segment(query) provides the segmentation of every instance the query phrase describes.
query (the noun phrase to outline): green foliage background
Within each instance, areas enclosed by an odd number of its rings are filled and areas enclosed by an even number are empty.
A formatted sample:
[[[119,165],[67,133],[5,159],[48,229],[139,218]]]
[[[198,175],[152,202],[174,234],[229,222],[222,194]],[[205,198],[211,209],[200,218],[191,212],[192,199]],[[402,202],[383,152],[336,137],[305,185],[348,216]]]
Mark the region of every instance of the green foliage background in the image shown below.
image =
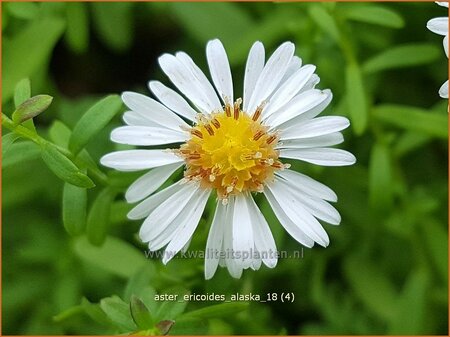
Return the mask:
[[[16,128],[3,115],[2,160],[2,325],[3,334],[74,334],[157,333],[163,330],[160,320],[175,320],[171,334],[448,334],[447,253],[448,120],[447,101],[439,98],[437,90],[447,77],[447,61],[442,46],[442,38],[426,30],[426,22],[433,17],[447,15],[446,9],[430,3],[47,3],[2,3],[2,112],[9,117],[18,105],[32,95],[48,94],[54,97],[49,109]],[[152,78],[168,83],[156,63],[161,53],[185,50],[206,71],[204,44],[216,36],[223,41],[230,59],[237,93],[242,89],[243,71],[247,53],[254,40],[262,40],[270,53],[281,41],[292,40],[304,62],[316,64],[322,88],[331,88],[335,98],[325,114],[348,116],[352,123],[342,147],[357,155],[357,164],[351,167],[325,168],[296,163],[295,168],[329,185],[340,196],[336,206],[343,218],[339,227],[325,226],[332,241],[328,248],[305,249],[303,259],[282,259],[274,270],[263,267],[257,272],[248,271],[237,281],[221,269],[211,281],[204,281],[202,259],[175,259],[165,267],[158,259],[145,259],[143,246],[136,235],[141,222],[127,220],[123,191],[139,175],[113,172],[97,165],[100,156],[120,147],[108,141],[111,129],[121,124],[120,115],[124,110],[116,95],[128,89],[147,93],[146,82]],[[155,303],[153,293],[257,293],[295,293],[295,302],[239,303],[223,304],[211,302]],[[283,231],[263,197],[256,199],[269,221],[279,249],[300,250],[300,246]],[[204,249],[214,202],[209,204],[189,249]]]

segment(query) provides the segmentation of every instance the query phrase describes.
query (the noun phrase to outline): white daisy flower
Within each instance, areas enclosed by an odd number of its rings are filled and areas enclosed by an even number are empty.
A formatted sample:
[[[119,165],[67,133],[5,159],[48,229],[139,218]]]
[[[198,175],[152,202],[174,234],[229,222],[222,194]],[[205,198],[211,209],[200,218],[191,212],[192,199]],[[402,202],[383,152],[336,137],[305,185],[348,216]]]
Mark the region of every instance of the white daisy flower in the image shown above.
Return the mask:
[[[428,21],[427,28],[431,31],[437,34],[444,36],[443,43],[445,53],[448,59],[448,47],[449,21],[448,16],[444,17],[440,17],[434,18]],[[448,79],[441,87],[439,90],[439,95],[443,98],[448,98]],[[435,2],[439,5],[445,7],[449,7],[449,2]]]
[[[262,262],[272,269],[277,263],[276,245],[267,222],[253,199],[252,194],[263,193],[282,225],[292,237],[305,246],[312,247],[315,242],[324,247],[329,244],[329,237],[317,219],[336,225],[341,221],[340,215],[327,201],[335,202],[338,196],[324,185],[302,174],[289,169],[289,164],[283,163],[282,158],[288,158],[326,166],[352,165],[356,157],[346,151],[329,147],[343,142],[342,130],[349,126],[348,118],[332,116],[317,117],[328,105],[332,98],[331,91],[314,89],[319,80],[313,65],[302,65],[301,59],[294,55],[294,44],[285,41],[265,63],[265,51],[262,42],[255,42],[249,53],[245,70],[243,98],[235,98],[230,67],[224,47],[218,39],[207,43],[206,55],[214,87],[201,70],[186,53],[164,54],[159,59],[160,67],[177,88],[188,100],[158,81],[150,81],[149,88],[160,102],[138,93],[126,92],[121,97],[129,110],[123,115],[127,125],[112,131],[111,138],[116,143],[150,146],[168,144],[166,149],[139,149],[114,152],[106,155],[100,160],[103,165],[122,171],[150,170],[131,185],[125,195],[128,202],[142,201],[128,214],[130,219],[145,219],[139,233],[141,239],[153,251],[166,247],[163,262],[167,263],[180,250],[187,249],[209,197],[213,192],[217,199],[217,205],[207,241],[205,259],[205,278],[211,278],[219,265],[226,266],[232,276],[239,278],[243,270],[249,268],[258,270]],[[153,193],[182,165],[185,178],[158,192]]]

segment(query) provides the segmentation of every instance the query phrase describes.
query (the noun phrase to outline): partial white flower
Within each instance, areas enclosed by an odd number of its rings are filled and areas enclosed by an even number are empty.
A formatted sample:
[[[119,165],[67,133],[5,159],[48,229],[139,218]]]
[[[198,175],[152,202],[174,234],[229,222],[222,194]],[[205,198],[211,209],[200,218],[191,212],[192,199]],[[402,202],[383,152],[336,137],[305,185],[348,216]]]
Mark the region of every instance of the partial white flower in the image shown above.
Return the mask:
[[[443,43],[445,53],[448,59],[448,48],[449,20],[447,15],[446,17],[442,17],[434,18],[428,21],[427,28],[431,31],[437,34],[444,36]],[[439,90],[439,95],[443,98],[448,98],[448,79],[441,87]],[[449,2],[435,2],[439,5],[445,7],[449,7]]]
[[[341,223],[340,215],[329,202],[337,202],[337,196],[331,189],[307,176],[289,169],[290,165],[283,162],[282,157],[327,166],[352,165],[356,159],[350,152],[330,147],[343,142],[342,130],[349,126],[349,121],[344,117],[329,116],[317,117],[328,105],[333,97],[331,91],[314,89],[319,81],[314,65],[302,65],[301,59],[294,55],[295,47],[291,42],[285,42],[266,60],[262,42],[253,43],[246,64],[242,99],[235,97],[231,72],[225,49],[219,39],[207,43],[206,54],[213,85],[189,56],[183,52],[162,55],[158,60],[162,69],[183,96],[159,82],[151,81],[148,86],[159,101],[137,93],[125,92],[121,97],[129,110],[124,115],[125,126],[112,130],[111,139],[117,143],[147,146],[170,144],[163,149],[139,149],[114,152],[106,155],[100,160],[103,165],[123,171],[135,171],[151,169],[131,185],[125,195],[128,202],[141,202],[128,213],[129,219],[145,219],[139,233],[141,239],[148,244],[150,251],[166,247],[162,263],[166,263],[180,251],[187,249],[211,192],[217,197],[216,209],[206,244],[205,278],[211,278],[219,265],[227,267],[233,277],[239,278],[244,269],[258,270],[262,263],[271,269],[277,265],[277,249],[269,225],[253,199],[254,193],[263,193],[281,224],[291,236],[304,246],[311,247],[316,243],[325,247],[329,244],[329,239],[319,220],[335,225]],[[155,192],[182,165],[185,178],[164,189]]]

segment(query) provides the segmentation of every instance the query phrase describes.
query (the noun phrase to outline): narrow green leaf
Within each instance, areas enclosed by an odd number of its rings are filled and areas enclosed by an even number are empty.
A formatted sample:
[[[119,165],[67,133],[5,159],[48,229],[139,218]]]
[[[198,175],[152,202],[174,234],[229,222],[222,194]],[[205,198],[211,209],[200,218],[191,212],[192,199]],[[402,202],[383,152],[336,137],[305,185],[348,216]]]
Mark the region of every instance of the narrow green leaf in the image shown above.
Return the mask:
[[[440,138],[447,139],[448,135],[448,131],[447,127],[448,123],[448,114],[437,114],[431,111],[409,106],[384,104],[377,106],[372,110],[372,115],[377,119],[385,123],[411,131],[423,133]]]
[[[154,322],[150,312],[145,305],[140,299],[133,295],[130,301],[130,309],[132,317],[134,321],[138,328],[143,330],[150,329],[154,327]]]
[[[229,303],[224,303],[210,306],[183,314],[177,321],[178,322],[187,319],[198,318],[205,319],[221,317],[227,317],[231,315],[235,315],[235,314],[245,310],[248,308],[249,304],[244,302],[233,302]]]
[[[397,68],[414,67],[425,64],[432,63],[441,56],[441,51],[436,45],[421,43],[423,44],[410,44],[397,46],[382,52],[380,54],[376,55],[365,62],[362,68],[365,74],[371,74],[385,70]]]
[[[441,279],[447,282],[448,278],[448,234],[446,230],[446,225],[431,220],[429,221],[423,221],[421,231],[426,244],[426,247],[429,252],[433,265],[436,269],[440,275]]]
[[[95,185],[89,177],[78,169],[78,167],[68,158],[59,151],[52,143],[46,143],[41,146],[41,156],[44,162],[48,167],[56,176],[65,181],[73,185],[86,188],[91,188],[95,186]]]
[[[391,320],[395,313],[395,304],[397,300],[397,294],[393,285],[387,275],[374,264],[367,263],[367,260],[360,257],[350,256],[344,261],[344,271],[351,288],[354,293],[365,305],[369,310],[380,318],[386,320]]]
[[[81,303],[81,305],[84,311],[90,318],[96,322],[106,326],[110,326],[112,322],[102,309],[101,309],[99,304],[91,303],[85,298],[83,296]]]
[[[121,52],[125,51],[131,46],[133,35],[133,27],[132,8],[135,4],[128,2],[118,2],[110,3],[92,2],[92,11],[94,27],[101,40],[110,48],[116,51]],[[121,24],[110,24],[113,22],[119,23]]]
[[[2,135],[2,158],[4,159],[6,154],[11,147],[14,143],[19,137],[14,133],[12,132],[5,135]]]
[[[171,320],[164,320],[157,323],[156,328],[157,328],[160,335],[167,335],[175,323],[175,321]]]
[[[392,205],[393,197],[393,193],[392,189],[393,187],[390,152],[388,147],[381,143],[377,143],[372,147],[369,168],[369,199],[371,206],[380,211],[387,212]]]
[[[188,32],[190,36],[202,44],[206,41],[213,38],[220,38],[223,43],[227,46],[231,46],[236,42],[236,38],[242,36],[248,30],[252,28],[254,23],[252,19],[242,7],[235,3],[221,2],[192,3],[174,2],[170,4],[169,9],[176,18],[178,23]],[[234,22],[228,25],[226,30],[221,25],[217,25],[217,22]]]
[[[12,97],[16,84],[24,78],[29,78],[44,67],[48,61],[50,53],[64,30],[64,20],[47,17],[40,20],[35,20],[19,33],[10,40],[3,41],[2,70],[2,102],[6,102]]]
[[[396,315],[390,323],[388,334],[391,335],[421,335],[425,334],[426,328],[426,316],[429,285],[429,277],[426,270],[420,269],[413,271],[407,280],[400,297],[400,300],[396,307],[397,311]]]
[[[37,3],[33,2],[8,2],[5,6],[7,10],[11,15],[12,16],[20,19],[29,20],[34,18],[38,15],[39,11],[39,6]]]
[[[87,220],[87,236],[90,242],[95,245],[99,246],[103,244],[105,240],[109,226],[110,210],[115,194],[110,188],[104,188],[99,194],[96,198],[89,212]]]
[[[19,124],[25,121],[33,118],[45,111],[50,105],[54,97],[47,95],[37,95],[28,99],[19,105],[12,115],[12,119],[14,123]]]
[[[70,138],[71,132],[71,131],[65,124],[58,120],[54,120],[50,127],[48,131],[50,140],[55,143],[55,144],[64,148],[68,148],[68,143]]]
[[[421,147],[430,142],[432,137],[426,134],[422,134],[410,131],[407,131],[401,135],[397,141],[393,150],[393,153],[398,157],[404,156],[404,155]]]
[[[368,118],[366,95],[362,75],[359,66],[354,63],[350,63],[346,69],[346,96],[347,108],[349,112],[349,115],[354,132],[358,135],[363,134],[367,126]]]
[[[102,299],[100,302],[100,307],[114,324],[121,329],[126,332],[136,331],[136,326],[134,323],[130,313],[129,306],[122,300],[117,296],[113,296],[111,297]]]
[[[15,165],[23,163],[28,161],[39,158],[40,152],[40,148],[34,143],[30,141],[20,141],[22,142],[17,142],[8,146],[9,148],[8,152],[2,159],[2,168],[6,168]]]
[[[313,21],[326,33],[330,35],[336,42],[340,41],[340,35],[339,30],[332,16],[328,13],[324,7],[318,4],[314,4],[309,7],[308,12]]]
[[[76,154],[83,149],[92,137],[94,136],[107,125],[120,109],[122,104],[119,96],[115,95],[110,95],[99,101],[84,114],[75,126],[72,133],[69,143],[69,149]]]
[[[399,14],[392,10],[383,6],[370,4],[371,5],[362,4],[358,4],[350,7],[346,7],[342,12],[342,15],[347,19],[355,21],[383,26],[393,28],[402,28],[404,25],[404,20]]]
[[[133,275],[130,277],[125,289],[123,298],[128,302],[133,294],[139,297],[143,293],[144,289],[147,291],[146,287],[150,285],[152,279],[155,277],[156,271],[152,263],[147,263]],[[144,302],[151,311],[155,307],[149,306],[144,300]]]
[[[66,230],[69,234],[73,236],[80,235],[84,230],[86,225],[87,189],[79,187],[65,182],[63,191],[62,208],[62,213],[63,223]]]
[[[14,97],[14,104],[17,109],[20,105],[31,97],[31,84],[29,79],[25,78],[18,82],[15,88]]]
[[[70,48],[76,53],[82,53],[86,51],[88,47],[89,41],[89,24],[87,8],[86,9],[87,4],[80,2],[71,2],[66,4],[66,9],[67,27],[65,35],[65,40]]]
[[[144,253],[138,250],[130,244],[117,238],[108,237],[105,242],[101,247],[96,247],[89,243],[85,237],[80,237],[75,244],[75,251],[78,256],[85,261],[113,274],[127,279],[141,268],[145,263],[149,263],[145,257]]]

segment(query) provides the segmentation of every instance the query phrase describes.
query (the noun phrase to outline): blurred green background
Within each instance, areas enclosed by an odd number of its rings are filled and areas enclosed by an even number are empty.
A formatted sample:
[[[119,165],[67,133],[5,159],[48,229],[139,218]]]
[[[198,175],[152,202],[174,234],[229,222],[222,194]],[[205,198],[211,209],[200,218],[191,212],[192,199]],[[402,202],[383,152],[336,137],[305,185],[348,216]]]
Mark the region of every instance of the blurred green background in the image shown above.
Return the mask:
[[[2,2],[2,112],[9,117],[21,101],[29,96],[27,77],[31,82],[31,95],[48,94],[54,97],[51,107],[33,120],[39,136],[63,148],[70,159],[97,184],[93,189],[74,188],[54,175],[56,158],[48,159],[45,150],[26,138],[17,138],[3,127],[2,192],[2,334],[78,334],[153,333],[164,330],[157,322],[172,319],[176,321],[169,334],[335,334],[448,334],[448,264],[447,255],[448,191],[447,100],[439,99],[438,90],[447,77],[447,61],[442,46],[442,38],[425,29],[429,18],[448,15],[446,9],[431,3],[60,3]],[[124,202],[123,191],[139,174],[111,172],[95,165],[102,155],[120,147],[109,142],[109,131],[121,124],[121,109],[115,95],[97,104],[106,117],[77,158],[66,146],[77,123],[95,103],[105,96],[131,90],[147,93],[146,84],[152,78],[168,84],[157,64],[157,57],[165,52],[187,51],[206,72],[205,43],[216,36],[222,39],[230,59],[236,92],[242,91],[243,71],[248,50],[255,40],[263,41],[268,55],[284,40],[293,41],[303,62],[315,64],[322,83],[317,87],[333,89],[334,100],[324,113],[349,117],[352,125],[346,132],[343,147],[357,156],[356,166],[323,168],[308,164],[295,164],[295,168],[332,187],[340,198],[336,205],[342,216],[341,227],[325,226],[332,242],[328,248],[305,249],[303,259],[281,259],[275,269],[261,268],[259,272],[246,271],[240,280],[233,279],[221,268],[211,281],[204,281],[202,259],[175,259],[165,266],[157,259],[145,259],[143,246],[136,235],[141,222],[126,220],[126,212],[132,207]],[[223,304],[213,302],[155,303],[152,293],[236,294],[295,293],[295,302],[239,303]],[[263,197],[256,198],[271,226],[278,248],[292,252],[301,248],[280,226]],[[204,249],[214,204],[210,202],[189,249]],[[141,300],[131,299],[133,314],[140,313],[142,319],[131,318],[129,302],[132,293]],[[33,122],[27,120],[23,126],[33,131]],[[66,209],[63,223],[62,204]]]

